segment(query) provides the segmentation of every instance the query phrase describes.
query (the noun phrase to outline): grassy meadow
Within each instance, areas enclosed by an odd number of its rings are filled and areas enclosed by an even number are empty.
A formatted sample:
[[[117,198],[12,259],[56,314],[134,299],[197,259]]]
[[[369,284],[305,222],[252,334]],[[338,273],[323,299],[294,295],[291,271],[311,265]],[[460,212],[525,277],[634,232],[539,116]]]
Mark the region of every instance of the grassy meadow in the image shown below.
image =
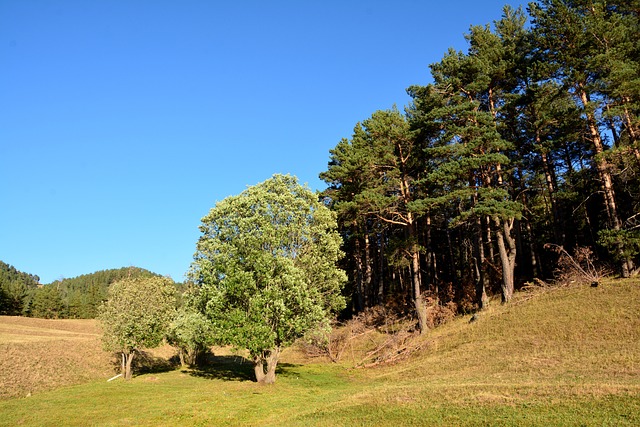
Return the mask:
[[[420,337],[411,338],[421,350],[395,362],[362,369],[362,361],[386,336],[380,332],[365,333],[349,341],[338,364],[321,358],[310,358],[294,347],[283,354],[276,385],[262,386],[252,382],[252,367],[246,359],[215,348],[211,365],[202,370],[163,369],[135,376],[132,381],[105,381],[114,374],[110,356],[100,350],[98,325],[91,321],[45,321],[37,319],[0,318],[0,348],[2,352],[0,426],[32,425],[53,426],[68,425],[145,426],[170,425],[260,425],[349,426],[374,425],[529,426],[563,425],[572,426],[640,426],[640,281],[608,281],[595,288],[585,285],[517,293],[514,303],[507,306],[495,302],[472,323],[469,316],[460,317]],[[160,349],[155,356],[170,357],[171,349]]]

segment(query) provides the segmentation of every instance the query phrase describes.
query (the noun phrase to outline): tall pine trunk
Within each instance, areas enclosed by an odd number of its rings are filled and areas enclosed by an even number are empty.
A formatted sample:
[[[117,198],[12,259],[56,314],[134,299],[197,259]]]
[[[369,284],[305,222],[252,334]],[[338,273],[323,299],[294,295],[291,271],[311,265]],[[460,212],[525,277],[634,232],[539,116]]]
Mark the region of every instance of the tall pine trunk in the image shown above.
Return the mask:
[[[589,110],[589,97],[582,85],[578,85],[579,95],[585,111],[586,119],[592,142],[595,152],[595,162],[599,177],[602,183],[605,201],[607,215],[610,227],[617,231],[621,230],[621,222],[618,211],[612,177],[609,168],[608,162],[602,155],[604,148],[601,135],[594,115]],[[618,256],[621,258],[621,271],[623,277],[630,277],[630,272],[631,260],[624,256],[624,248],[622,242],[617,245]]]
[[[371,248],[370,240],[368,230],[365,229],[365,244],[364,251],[365,255],[364,258],[365,262],[364,269],[364,303],[366,308],[372,305],[370,301],[371,300],[372,280],[372,273],[373,269],[372,265]]]
[[[354,252],[355,266],[354,277],[355,287],[354,291],[355,295],[352,306],[355,313],[358,313],[365,309],[364,292],[364,274],[363,272],[364,268],[363,264],[367,261],[361,248],[360,239],[357,235],[354,238]],[[354,230],[358,230],[357,224],[354,220],[353,227]]]
[[[419,249],[417,243],[417,235],[415,223],[413,216],[410,212],[408,213],[409,223],[407,227],[410,241],[412,242],[410,251],[411,261],[411,271],[413,298],[415,308],[418,319],[419,328],[421,334],[425,333],[428,329],[427,312],[421,290],[421,283],[420,266]]]
[[[475,249],[477,261],[476,262],[476,300],[479,310],[482,310],[486,308],[488,304],[488,298],[486,290],[487,286],[487,276],[485,272],[485,252],[483,238],[483,226],[481,217],[476,217],[476,240]]]
[[[516,241],[511,235],[514,223],[514,219],[505,220],[495,219],[497,241],[502,268],[502,283],[501,287],[503,304],[511,301],[514,290],[514,281],[515,265],[517,250]]]
[[[551,211],[553,223],[553,232],[556,243],[561,245],[564,244],[564,234],[560,228],[560,214],[556,199],[557,185],[553,171],[549,161],[547,153],[540,151],[540,157],[544,174],[551,207]],[[540,136],[536,133],[536,143],[541,144]]]

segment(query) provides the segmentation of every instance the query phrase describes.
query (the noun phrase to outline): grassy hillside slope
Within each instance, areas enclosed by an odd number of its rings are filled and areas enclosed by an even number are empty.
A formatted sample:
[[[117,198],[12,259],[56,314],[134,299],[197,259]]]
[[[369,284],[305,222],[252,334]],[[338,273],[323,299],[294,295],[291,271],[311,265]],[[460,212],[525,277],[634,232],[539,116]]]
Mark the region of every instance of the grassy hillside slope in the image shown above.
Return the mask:
[[[86,425],[88,419],[95,425],[338,425],[515,425],[519,426],[536,425],[640,425],[640,282],[606,282],[597,288],[582,286],[518,294],[514,303],[508,306],[494,305],[471,324],[468,318],[460,318],[422,337],[424,350],[401,362],[365,369],[352,369],[355,357],[348,348],[340,364],[304,361],[292,352],[286,353],[275,386],[259,386],[250,380],[251,367],[239,358],[218,355],[216,365],[205,371],[176,371],[138,376],[128,383],[98,381],[0,402],[0,425]],[[373,339],[364,335],[352,348],[360,349]]]
[[[0,316],[0,394],[0,399],[23,396],[65,385],[76,384],[104,377],[114,371],[110,366],[110,356],[101,350],[100,331],[95,320],[56,320],[6,316]]]

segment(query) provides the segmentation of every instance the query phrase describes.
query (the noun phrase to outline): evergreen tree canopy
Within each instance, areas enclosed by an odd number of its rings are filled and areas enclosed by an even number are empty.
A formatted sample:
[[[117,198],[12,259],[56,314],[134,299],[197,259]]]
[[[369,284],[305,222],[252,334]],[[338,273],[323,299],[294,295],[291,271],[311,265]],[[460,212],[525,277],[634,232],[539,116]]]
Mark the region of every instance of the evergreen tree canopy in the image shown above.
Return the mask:
[[[39,285],[39,277],[31,274],[22,272],[10,265],[0,261],[0,315],[21,315],[28,306],[25,302],[29,293]]]

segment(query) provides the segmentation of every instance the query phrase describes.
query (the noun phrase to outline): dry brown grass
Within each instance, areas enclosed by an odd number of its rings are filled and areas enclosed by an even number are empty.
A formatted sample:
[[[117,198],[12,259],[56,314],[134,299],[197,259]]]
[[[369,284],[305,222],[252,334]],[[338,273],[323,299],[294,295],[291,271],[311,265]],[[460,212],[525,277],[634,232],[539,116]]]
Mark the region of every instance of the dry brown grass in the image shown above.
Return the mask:
[[[0,399],[24,396],[37,392],[96,379],[108,377],[113,371],[111,363],[112,356],[101,348],[99,325],[93,320],[55,320],[0,316],[0,351],[3,356],[0,360]]]
[[[39,392],[100,379],[107,379],[114,375],[118,368],[118,361],[113,354],[102,350],[101,331],[98,321],[90,319],[43,319],[9,316],[0,316],[0,352],[3,356],[0,360],[0,399],[23,397]],[[156,349],[148,350],[138,357],[138,363],[144,365],[137,368],[142,372],[153,370],[165,370],[170,368],[169,359],[176,354],[172,347],[166,345]]]
[[[425,375],[450,393],[455,392],[455,386],[482,391],[504,389],[508,396],[526,398],[527,393],[546,395],[550,393],[585,396],[596,396],[619,392],[640,392],[640,317],[637,312],[640,305],[640,283],[636,280],[624,281],[605,281],[596,289],[588,285],[537,290],[533,294],[519,293],[516,298],[526,299],[526,303],[505,305],[494,303],[473,322],[469,324],[469,317],[459,318],[416,339],[427,341],[425,349],[401,364],[384,367],[371,374],[375,378],[412,378]]]
[[[496,300],[470,323],[470,316],[461,316],[422,335],[405,333],[395,329],[391,333],[359,323],[360,329],[349,323],[334,330],[332,340],[342,346],[341,359],[338,364],[349,368],[376,366],[372,369],[359,370],[362,376],[374,381],[388,394],[383,385],[389,382],[393,395],[402,394],[398,387],[410,394],[440,394],[444,400],[465,402],[471,394],[481,402],[523,401],[535,397],[557,395],[581,397],[640,392],[640,280],[624,281],[603,280],[596,289],[588,284],[540,287],[517,293],[513,304],[503,305]],[[425,382],[415,382],[415,378],[425,378]]]

